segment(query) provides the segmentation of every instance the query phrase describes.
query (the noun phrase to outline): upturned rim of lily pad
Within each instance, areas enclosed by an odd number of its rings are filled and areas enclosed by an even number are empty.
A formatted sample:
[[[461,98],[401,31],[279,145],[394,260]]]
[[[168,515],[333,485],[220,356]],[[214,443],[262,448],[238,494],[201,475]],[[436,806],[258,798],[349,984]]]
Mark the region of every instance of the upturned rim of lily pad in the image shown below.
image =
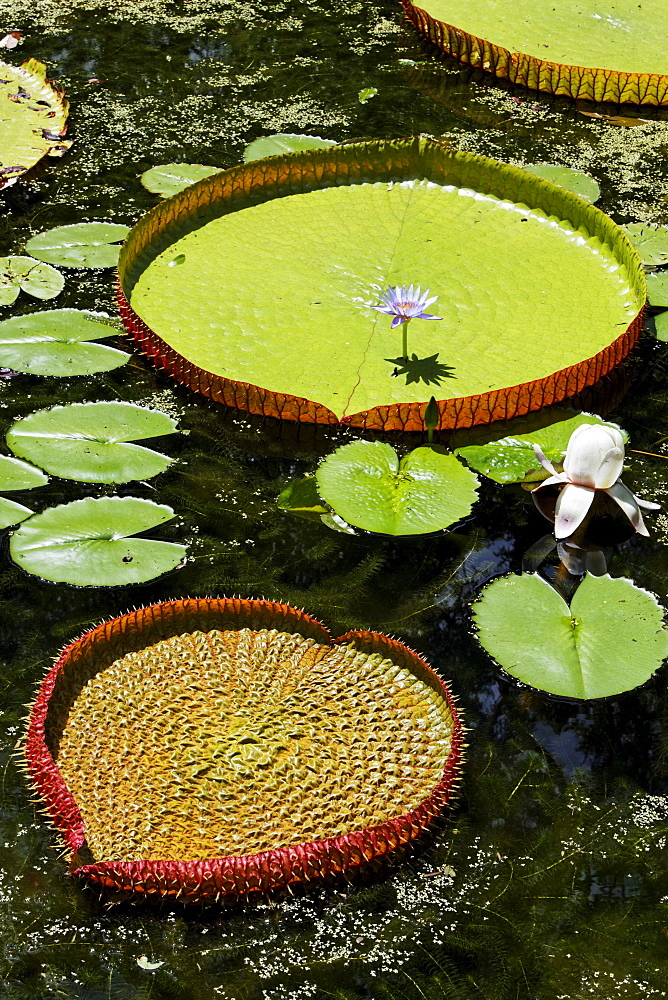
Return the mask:
[[[535,380],[467,396],[437,400],[439,417],[435,430],[465,428],[524,415],[568,398],[599,381],[628,355],[642,332],[647,289],[641,260],[626,234],[602,211],[558,185],[519,168],[480,155],[451,149],[451,145],[419,136],[402,139],[354,143],[275,156],[242,164],[204,179],[158,204],[139,220],[124,242],[119,259],[118,303],[123,324],[145,355],[179,382],[220,403],[267,417],[322,424],[344,424],[363,429],[424,432],[427,401],[395,402],[339,417],[323,403],[208,372],[176,351],[137,314],[130,304],[133,289],[147,265],[178,239],[220,216],[282,197],[345,184],[396,182],[418,179],[468,188],[558,216],[610,246],[627,271],[638,303],[638,313],[626,329],[595,355]]]
[[[71,855],[69,874],[94,883],[108,890],[134,893],[138,896],[177,898],[184,902],[230,901],[265,893],[294,884],[335,877],[357,869],[411,842],[427,828],[448,804],[457,779],[464,746],[464,732],[450,689],[422,658],[400,642],[382,634],[368,631],[351,631],[333,640],[321,622],[301,611],[281,603],[253,599],[193,598],[165,602],[136,610],[96,626],[66,647],[43,682],[29,715],[25,751],[28,774]],[[79,807],[62,776],[49,747],[49,711],[52,698],[57,702],[59,680],[64,674],[79,671],[84,678],[99,672],[122,656],[188,630],[266,628],[299,634],[327,646],[353,643],[361,652],[378,653],[412,672],[443,699],[452,718],[451,748],[441,778],[429,796],[408,812],[383,823],[330,838],[286,846],[253,854],[186,861],[153,859],[88,863],[86,856],[86,828]]]
[[[436,47],[460,62],[532,90],[595,102],[659,106],[668,104],[668,74],[625,72],[602,67],[587,67],[551,61],[529,53],[513,51],[488,39],[471,34],[462,28],[440,20],[410,0],[401,0],[406,16],[419,32]]]

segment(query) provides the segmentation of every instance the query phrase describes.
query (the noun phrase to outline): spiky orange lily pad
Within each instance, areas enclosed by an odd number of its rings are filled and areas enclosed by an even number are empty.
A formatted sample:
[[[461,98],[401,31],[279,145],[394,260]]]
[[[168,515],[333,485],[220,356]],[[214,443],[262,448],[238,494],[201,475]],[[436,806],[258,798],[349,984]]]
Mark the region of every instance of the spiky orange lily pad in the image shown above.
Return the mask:
[[[595,383],[627,355],[640,333],[646,291],[641,262],[623,232],[602,212],[556,185],[511,166],[419,138],[383,142],[367,142],[270,157],[217,173],[164,201],[141,219],[128,236],[119,260],[120,308],[126,326],[153,362],[190,387],[222,403],[267,416],[376,429],[420,431],[430,397],[438,402],[438,428],[466,427],[521,415],[560,401]],[[377,308],[388,288],[413,284],[437,299],[428,310],[441,320],[411,319],[406,362],[400,362],[401,334]]]
[[[646,0],[641,4],[627,0],[613,5],[597,0],[581,3],[576,0],[552,0],[548,5],[529,2],[499,3],[495,0],[423,0],[418,4],[401,0],[407,16],[420,32],[438,48],[462,62],[528,88],[590,101],[658,105],[668,104],[668,59],[664,42],[668,19],[665,0]]]
[[[26,752],[29,773],[72,857],[69,872],[110,889],[196,901],[242,897],[359,868],[415,838],[447,804],[461,757],[462,729],[449,690],[425,662],[402,644],[377,633],[352,632],[332,641],[322,624],[287,605],[252,600],[192,599],[153,605],[100,625],[66,648],[45,680],[30,715]]]

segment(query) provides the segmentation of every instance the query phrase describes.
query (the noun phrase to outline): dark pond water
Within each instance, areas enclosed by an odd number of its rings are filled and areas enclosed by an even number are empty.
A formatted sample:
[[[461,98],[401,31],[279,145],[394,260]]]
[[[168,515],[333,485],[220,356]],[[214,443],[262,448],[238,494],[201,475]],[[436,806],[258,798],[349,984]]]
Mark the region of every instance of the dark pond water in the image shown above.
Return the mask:
[[[638,691],[599,703],[567,703],[520,688],[489,661],[471,633],[470,602],[489,578],[522,567],[523,552],[545,532],[545,523],[523,490],[484,483],[474,517],[450,535],[398,539],[344,534],[277,510],[275,498],[293,475],[307,472],[347,434],[285,427],[215,407],[183,390],[135,356],[126,368],[85,379],[18,377],[0,382],[0,431],[25,412],[66,401],[127,400],[151,404],[174,414],[187,434],[157,442],[180,461],[148,484],[132,484],[117,491],[169,503],[178,515],[159,535],[191,545],[187,566],[151,584],[123,589],[82,589],[43,583],[10,563],[6,542],[0,555],[0,631],[3,760],[0,806],[0,996],[11,998],[270,1000],[373,997],[394,1000],[662,997],[668,994],[668,709],[664,670]],[[467,760],[458,803],[427,843],[385,870],[371,884],[325,887],[249,909],[188,912],[107,905],[66,876],[56,837],[32,803],[14,748],[22,733],[26,704],[61,646],[100,620],[164,598],[208,594],[265,597],[304,607],[337,634],[356,626],[387,631],[424,654],[453,687],[469,728]],[[20,252],[30,234],[61,224],[102,218],[131,224],[157,200],[138,183],[143,169],[175,160],[232,166],[250,140],[276,131],[309,132],[337,140],[427,134],[513,162],[549,161],[586,168],[603,186],[602,208],[619,220],[668,221],[665,187],[668,126],[649,110],[644,124],[630,128],[589,117],[572,103],[503,88],[440,60],[420,43],[394,2],[239,3],[85,2],[8,0],[0,30],[24,29],[21,57],[37,56],[68,89],[75,146],[63,160],[40,164],[27,181],[0,196],[0,254]],[[634,452],[626,482],[668,505],[667,348],[647,335],[607,394],[619,401],[610,415],[629,430]],[[668,601],[668,517],[653,517],[651,539],[634,538],[617,551],[609,568]],[[70,271],[58,305],[115,311],[111,271]],[[15,498],[41,507],[107,491],[54,480],[36,495]],[[362,105],[356,95],[364,87],[377,87],[378,95]],[[14,312],[32,311],[35,303],[21,296]],[[136,961],[143,956],[161,966],[147,971]]]

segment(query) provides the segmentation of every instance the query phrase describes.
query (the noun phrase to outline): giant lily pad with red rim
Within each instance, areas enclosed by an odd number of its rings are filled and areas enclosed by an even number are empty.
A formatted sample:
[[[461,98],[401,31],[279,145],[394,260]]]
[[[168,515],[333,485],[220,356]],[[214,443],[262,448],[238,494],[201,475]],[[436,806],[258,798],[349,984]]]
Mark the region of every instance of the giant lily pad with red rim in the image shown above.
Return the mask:
[[[371,632],[351,632],[333,641],[320,622],[286,605],[254,600],[189,599],[146,607],[96,627],[66,648],[46,678],[31,711],[26,746],[28,771],[71,855],[70,873],[111,889],[197,901],[242,897],[353,870],[415,839],[448,803],[462,753],[462,729],[448,688],[419,656],[391,638]]]
[[[420,0],[419,4],[401,0],[407,16],[423,35],[439,48],[460,61],[529,88],[591,101],[659,105],[668,104],[668,56],[664,42],[668,26],[668,11],[663,0],[619,0],[612,6],[605,0],[556,0],[540,5],[524,0],[512,4],[499,0]]]
[[[254,161],[204,179],[157,206],[139,221],[125,241],[119,261],[120,305],[125,324],[148,355],[180,381],[225,404],[269,416],[380,429],[423,430],[424,411],[432,394],[439,403],[439,428],[462,427],[518,416],[561,400],[596,382],[627,355],[640,333],[646,289],[641,263],[629,240],[606,215],[560,187],[516,168],[422,138],[338,146]],[[429,308],[442,321],[411,320],[408,342],[410,363],[396,367],[402,336],[376,308],[388,286],[419,284],[439,300]]]

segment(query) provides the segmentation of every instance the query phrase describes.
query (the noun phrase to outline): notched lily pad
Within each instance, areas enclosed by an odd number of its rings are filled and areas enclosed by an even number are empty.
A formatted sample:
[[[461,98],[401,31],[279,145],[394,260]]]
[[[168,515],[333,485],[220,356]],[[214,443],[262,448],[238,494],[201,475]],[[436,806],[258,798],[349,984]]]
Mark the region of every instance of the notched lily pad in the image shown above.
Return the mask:
[[[606,421],[596,414],[581,413],[558,421],[536,431],[509,436],[483,445],[473,445],[456,449],[455,453],[477,471],[496,482],[503,484],[518,482],[540,482],[550,474],[540,466],[533,449],[534,443],[539,444],[547,458],[554,463],[562,461],[572,432],[582,424],[600,424],[613,427],[621,432],[625,442],[629,441],[627,433],[616,424]]]
[[[53,475],[84,482],[121,483],[139,479],[148,479],[166,470],[173,460],[168,456],[128,442],[174,433],[177,425],[173,419],[162,412],[123,402],[97,402],[81,404],[71,404],[38,411],[15,422],[7,433],[7,443],[14,453],[33,462]]]
[[[0,366],[31,374],[62,377],[92,374],[112,370],[126,363],[130,355],[109,346],[90,342],[100,338],[118,335],[120,331],[104,321],[95,313],[71,309],[61,309],[41,312],[12,317],[0,323]]]
[[[165,198],[177,193],[199,180],[219,172],[221,168],[208,165],[183,163],[172,163],[153,166],[143,173],[140,179],[143,186],[148,190]]]
[[[249,144],[244,151],[244,162],[248,162],[269,156],[337,145],[336,141],[314,136],[299,134],[275,134],[270,136],[260,137]]]
[[[366,530],[393,535],[420,534],[441,530],[468,515],[476,498],[478,478],[453,456],[429,447],[419,447],[401,459],[388,443],[357,441],[341,447],[326,458],[319,468],[316,476],[319,493],[346,522]]]
[[[552,586],[536,574],[496,578],[472,606],[481,644],[508,673],[533,687],[560,696],[583,699],[607,697],[635,688],[648,680],[668,654],[668,632],[663,626],[663,611],[653,595],[635,586],[630,579],[586,576],[576,591],[569,607]]]
[[[591,203],[596,202],[600,196],[600,187],[592,177],[582,171],[567,167],[545,163],[523,165],[523,169],[537,176],[551,181]]]
[[[62,290],[64,286],[64,278],[56,269],[32,257],[17,255],[13,256],[0,257],[0,306],[10,305],[14,303],[21,291],[38,299],[45,300],[55,298]]]
[[[82,586],[119,586],[145,582],[176,568],[185,559],[186,547],[177,543],[130,537],[164,523],[174,516],[172,508],[135,497],[106,497],[98,499],[88,498],[48,509],[31,517],[11,534],[10,553],[13,560],[27,572],[45,580]]]
[[[635,247],[641,258],[643,264],[650,266],[660,266],[668,264],[668,227],[643,223],[634,223],[622,227]]]
[[[32,237],[25,246],[28,253],[40,260],[52,264],[68,267],[108,268],[116,266],[120,249],[119,242],[123,240],[129,231],[129,227],[120,224],[93,222],[58,227]]]

